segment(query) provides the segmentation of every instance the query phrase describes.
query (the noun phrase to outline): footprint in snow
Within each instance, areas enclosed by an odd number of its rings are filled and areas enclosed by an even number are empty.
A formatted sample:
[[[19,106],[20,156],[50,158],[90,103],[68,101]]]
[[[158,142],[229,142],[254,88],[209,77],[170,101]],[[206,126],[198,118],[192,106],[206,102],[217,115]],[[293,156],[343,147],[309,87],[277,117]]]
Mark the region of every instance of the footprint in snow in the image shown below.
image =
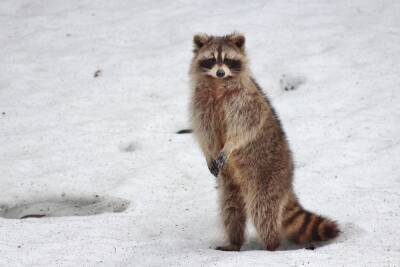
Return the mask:
[[[98,194],[90,197],[69,197],[64,194],[59,198],[50,198],[37,201],[24,201],[20,203],[14,203],[9,205],[5,204],[0,204],[0,217],[11,219],[18,219],[35,218],[50,217],[73,216],[88,216],[106,213],[116,213],[125,211],[129,206],[130,202],[124,199],[108,197],[100,197]]]
[[[283,74],[280,79],[280,86],[281,90],[288,91],[296,90],[297,88],[305,82],[305,80],[303,77],[295,76],[287,74]]]

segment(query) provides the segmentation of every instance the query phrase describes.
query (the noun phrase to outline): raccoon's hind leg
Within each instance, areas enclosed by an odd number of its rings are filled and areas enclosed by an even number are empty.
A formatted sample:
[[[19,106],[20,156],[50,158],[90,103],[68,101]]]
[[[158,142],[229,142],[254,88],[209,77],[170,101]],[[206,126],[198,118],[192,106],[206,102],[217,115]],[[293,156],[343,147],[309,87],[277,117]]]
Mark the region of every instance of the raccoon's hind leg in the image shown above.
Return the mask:
[[[240,191],[240,187],[234,184],[231,178],[227,173],[223,171],[220,176],[221,180],[220,179],[221,208],[222,218],[229,244],[225,246],[220,246],[216,248],[217,250],[230,251],[239,251],[244,241],[245,237],[244,238],[246,219],[246,215],[244,207],[244,202]]]
[[[282,202],[282,198],[277,196],[270,196],[261,190],[252,197],[253,200],[249,203],[249,209],[256,229],[259,237],[264,246],[266,250],[273,251],[279,247],[281,238],[281,234]]]

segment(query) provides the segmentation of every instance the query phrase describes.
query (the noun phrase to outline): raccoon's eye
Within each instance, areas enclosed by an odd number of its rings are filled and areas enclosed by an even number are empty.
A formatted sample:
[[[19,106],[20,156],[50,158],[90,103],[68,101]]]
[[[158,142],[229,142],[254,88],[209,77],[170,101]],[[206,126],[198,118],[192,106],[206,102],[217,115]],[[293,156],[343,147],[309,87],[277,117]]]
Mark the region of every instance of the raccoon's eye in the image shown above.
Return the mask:
[[[210,69],[216,64],[216,59],[214,58],[208,58],[210,59],[205,59],[200,61],[199,65],[201,66],[199,67]]]
[[[241,69],[241,62],[240,60],[225,58],[224,60],[224,64],[226,64],[231,70],[238,71]]]

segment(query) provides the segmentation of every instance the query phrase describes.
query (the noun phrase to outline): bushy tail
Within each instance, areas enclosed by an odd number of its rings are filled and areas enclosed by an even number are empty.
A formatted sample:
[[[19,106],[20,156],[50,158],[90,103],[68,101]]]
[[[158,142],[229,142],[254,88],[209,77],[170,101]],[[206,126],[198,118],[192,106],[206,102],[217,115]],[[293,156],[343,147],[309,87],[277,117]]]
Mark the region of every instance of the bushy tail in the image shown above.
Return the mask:
[[[301,244],[309,243],[313,241],[324,241],[332,239],[338,236],[340,232],[337,223],[327,218],[318,215],[308,211],[302,208],[295,197],[289,200],[284,210],[283,215],[282,225],[284,234],[286,238],[295,242]]]

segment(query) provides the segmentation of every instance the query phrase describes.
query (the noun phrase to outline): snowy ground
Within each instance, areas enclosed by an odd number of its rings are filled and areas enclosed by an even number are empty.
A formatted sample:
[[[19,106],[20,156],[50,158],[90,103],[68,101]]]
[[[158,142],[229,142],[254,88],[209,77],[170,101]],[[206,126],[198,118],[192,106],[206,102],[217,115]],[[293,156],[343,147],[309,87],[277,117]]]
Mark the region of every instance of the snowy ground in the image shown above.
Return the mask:
[[[0,266],[180,266],[400,266],[400,64],[400,1],[246,1],[141,1],[60,1],[3,0],[0,5],[0,215],[0,245]],[[215,183],[191,135],[176,135],[175,131],[188,127],[188,105],[189,99],[188,72],[192,46],[192,35],[196,32],[227,33],[236,30],[246,33],[248,52],[255,77],[271,97],[287,132],[296,161],[296,189],[304,206],[338,220],[344,233],[335,241],[312,251],[285,245],[277,252],[261,251],[250,228],[248,240],[241,253],[220,252],[212,249],[223,241],[223,233],[219,222]],[[55,217],[14,219],[45,214]],[[292,85],[296,90],[286,92],[283,88]]]

